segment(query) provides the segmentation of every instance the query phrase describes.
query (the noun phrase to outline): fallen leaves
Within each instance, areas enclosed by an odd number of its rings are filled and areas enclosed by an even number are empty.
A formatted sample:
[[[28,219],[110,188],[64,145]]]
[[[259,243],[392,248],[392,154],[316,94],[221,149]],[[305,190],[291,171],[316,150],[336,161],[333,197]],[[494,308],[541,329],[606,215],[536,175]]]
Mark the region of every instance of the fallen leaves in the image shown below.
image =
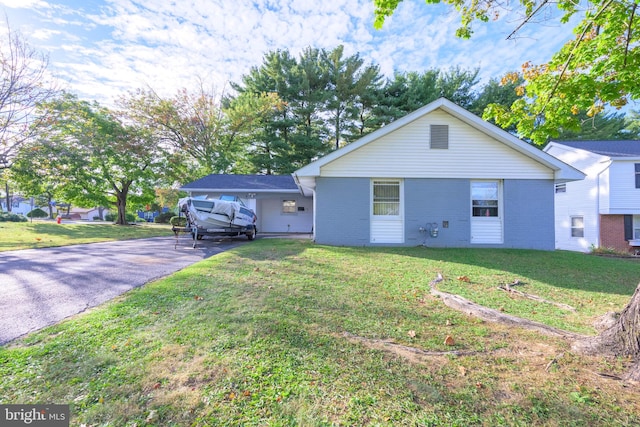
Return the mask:
[[[451,335],[447,335],[444,341],[444,344],[448,346],[453,346],[455,345],[455,341],[453,337]]]

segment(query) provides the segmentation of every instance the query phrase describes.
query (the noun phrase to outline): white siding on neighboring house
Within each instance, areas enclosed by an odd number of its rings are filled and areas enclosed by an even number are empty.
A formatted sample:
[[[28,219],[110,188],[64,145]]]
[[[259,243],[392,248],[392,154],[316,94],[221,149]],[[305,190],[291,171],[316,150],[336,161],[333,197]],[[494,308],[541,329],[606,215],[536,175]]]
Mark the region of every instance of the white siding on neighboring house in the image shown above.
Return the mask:
[[[331,177],[395,177],[399,176],[417,178],[455,178],[492,179],[498,177],[505,179],[553,179],[554,175],[552,170],[512,149],[445,112],[437,110],[351,152],[349,156],[341,157],[321,167],[322,176]],[[447,124],[449,128],[449,142],[447,149],[430,149],[430,128],[432,124]]]
[[[635,163],[640,163],[637,161],[615,161],[610,168],[611,181],[617,184],[611,187],[610,199],[610,203],[605,212],[601,206],[601,213],[622,214],[633,214],[640,211],[640,189],[635,189]]]
[[[550,154],[586,173],[586,179],[566,183],[566,191],[555,195],[555,223],[556,249],[584,252],[588,252],[592,246],[599,246],[599,210],[608,209],[608,186],[609,178],[608,169],[609,163],[607,158],[587,151],[575,149],[563,146],[554,146],[545,150]],[[584,237],[573,237],[571,231],[572,217],[582,217],[584,224]]]

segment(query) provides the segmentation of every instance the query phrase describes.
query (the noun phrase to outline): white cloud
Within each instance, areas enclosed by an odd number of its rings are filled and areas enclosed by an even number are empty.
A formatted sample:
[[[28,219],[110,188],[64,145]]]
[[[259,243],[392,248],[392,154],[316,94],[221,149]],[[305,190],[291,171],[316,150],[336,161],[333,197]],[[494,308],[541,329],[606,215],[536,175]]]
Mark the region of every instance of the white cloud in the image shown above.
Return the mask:
[[[0,0],[12,23],[15,18],[24,34],[29,34],[34,46],[49,50],[53,71],[83,97],[92,97],[104,102],[128,91],[148,85],[161,93],[172,94],[179,88],[193,86],[197,78],[205,78],[216,87],[222,88],[230,81],[237,81],[254,66],[260,66],[267,51],[285,49],[296,57],[308,46],[331,49],[342,43],[348,56],[357,52],[366,62],[378,65],[388,77],[395,71],[418,71],[455,66],[470,68],[480,67],[484,80],[516,69],[528,59],[543,61],[546,53],[555,46],[529,37],[512,42],[504,41],[511,25],[505,17],[502,22],[476,26],[476,35],[470,41],[457,39],[454,35],[460,19],[445,5],[426,5],[420,2],[401,2],[396,12],[379,31],[373,29],[373,2],[369,0],[338,0],[323,2],[312,0],[199,0],[169,2],[165,0],[103,0],[88,2],[81,0]],[[544,28],[558,40],[566,28]]]

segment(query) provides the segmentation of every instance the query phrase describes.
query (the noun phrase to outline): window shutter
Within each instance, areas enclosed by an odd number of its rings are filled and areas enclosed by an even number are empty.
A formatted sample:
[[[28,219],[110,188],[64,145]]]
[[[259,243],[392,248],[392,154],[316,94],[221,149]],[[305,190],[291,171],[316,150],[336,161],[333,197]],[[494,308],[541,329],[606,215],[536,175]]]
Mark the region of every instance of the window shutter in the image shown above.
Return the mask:
[[[448,149],[448,125],[430,125],[430,149]]]
[[[631,215],[624,215],[624,233],[625,237],[624,238],[626,241],[633,240],[633,216]]]

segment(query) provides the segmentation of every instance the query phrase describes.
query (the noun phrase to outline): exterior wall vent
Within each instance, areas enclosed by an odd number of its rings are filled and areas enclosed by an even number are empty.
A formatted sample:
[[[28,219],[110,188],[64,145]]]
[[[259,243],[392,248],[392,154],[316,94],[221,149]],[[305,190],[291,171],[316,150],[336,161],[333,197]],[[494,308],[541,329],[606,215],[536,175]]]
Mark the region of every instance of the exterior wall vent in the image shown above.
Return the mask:
[[[449,129],[448,125],[430,125],[430,149],[448,149],[449,135]]]

